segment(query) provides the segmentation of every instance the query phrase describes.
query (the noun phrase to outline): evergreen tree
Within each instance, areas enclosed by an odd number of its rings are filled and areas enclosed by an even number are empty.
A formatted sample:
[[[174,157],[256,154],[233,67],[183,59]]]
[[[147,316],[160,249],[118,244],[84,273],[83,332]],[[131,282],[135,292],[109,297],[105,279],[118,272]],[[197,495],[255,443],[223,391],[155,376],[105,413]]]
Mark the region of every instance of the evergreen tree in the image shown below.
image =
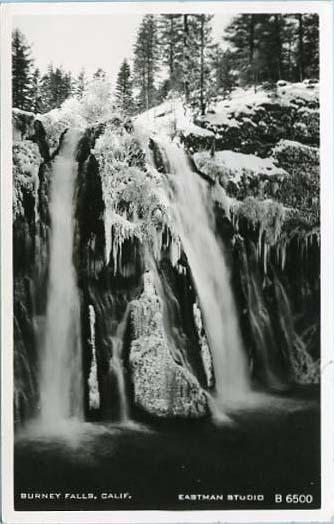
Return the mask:
[[[284,71],[285,79],[290,81],[294,81],[298,79],[298,76],[296,70],[296,42],[297,26],[297,22],[295,17],[290,15],[284,15],[284,22],[282,30],[283,31],[282,44],[282,58],[284,65]]]
[[[120,67],[117,79],[116,86],[116,96],[117,104],[121,111],[128,114],[131,114],[134,108],[133,98],[132,91],[132,83],[130,66],[125,58]]]
[[[235,85],[236,80],[235,76],[234,67],[234,59],[233,54],[229,48],[224,51],[218,46],[216,46],[213,54],[212,61],[212,66],[214,70],[214,83],[212,86],[216,94],[220,94],[224,95],[228,94]]]
[[[157,23],[156,18],[152,15],[145,15],[142,20],[138,32],[134,50],[134,85],[139,88],[138,105],[139,109],[148,109],[154,105],[156,97],[155,76],[159,69],[159,55],[158,40]]]
[[[103,69],[99,67],[95,73],[93,74],[93,78],[95,79],[99,79],[106,80],[107,74],[106,76],[106,72]]]
[[[47,73],[43,76],[41,84],[41,101],[44,113],[58,107],[68,98],[73,95],[73,83],[71,73],[67,73],[63,71],[62,67],[56,67],[55,69],[51,63],[48,67]]]
[[[31,110],[35,113],[42,113],[43,111],[43,104],[41,88],[42,84],[41,83],[41,77],[40,72],[38,68],[36,68],[33,73],[32,75],[31,88]]]
[[[235,17],[229,26],[225,29],[224,40],[230,43],[232,47],[236,67],[239,71],[240,78],[243,83],[255,82],[257,79],[259,61],[259,57],[255,52],[255,28],[258,15],[252,14],[242,14]]]
[[[293,15],[269,14],[245,14],[235,17],[225,31],[224,39],[231,44],[231,49],[234,55],[241,83],[256,83],[260,81],[275,82],[279,79],[286,79],[292,81],[301,81],[307,76],[313,76],[318,77],[319,71],[319,25],[318,16],[314,14],[299,14]]]
[[[26,110],[32,110],[31,104],[32,70],[32,65],[33,61],[31,57],[31,49],[21,31],[17,29],[14,29],[12,37],[12,102],[14,107]]]
[[[159,23],[159,44],[161,48],[161,54],[162,62],[168,67],[168,80],[164,82],[160,89],[164,92],[171,90],[183,90],[182,79],[182,69],[183,51],[182,47],[183,27],[183,16],[178,14],[165,14],[160,16]]]
[[[275,82],[281,78],[285,78],[283,60],[282,42],[284,18],[278,14],[272,15],[258,15],[255,28],[255,42],[256,56],[257,60],[255,64],[257,72],[258,79],[262,81]]]
[[[308,13],[303,15],[303,30],[304,42],[303,46],[304,60],[305,69],[304,72],[307,77],[319,78],[319,18],[318,14]]]
[[[79,74],[77,79],[76,84],[75,94],[79,97],[81,97],[83,94],[86,88],[87,84],[87,80],[85,70],[82,68]]]
[[[208,83],[210,71],[210,66],[208,60],[208,50],[210,49],[211,41],[211,20],[213,17],[213,15],[206,15],[202,14],[198,16],[199,28],[199,40],[200,62],[199,87],[200,85],[200,106],[201,114],[204,115],[205,113],[208,91]]]
[[[210,92],[209,85],[212,80],[211,75],[211,65],[213,48],[212,43],[211,30],[211,25],[212,15],[183,15],[183,83],[185,98],[192,106],[199,107],[202,114],[205,112],[207,102]]]

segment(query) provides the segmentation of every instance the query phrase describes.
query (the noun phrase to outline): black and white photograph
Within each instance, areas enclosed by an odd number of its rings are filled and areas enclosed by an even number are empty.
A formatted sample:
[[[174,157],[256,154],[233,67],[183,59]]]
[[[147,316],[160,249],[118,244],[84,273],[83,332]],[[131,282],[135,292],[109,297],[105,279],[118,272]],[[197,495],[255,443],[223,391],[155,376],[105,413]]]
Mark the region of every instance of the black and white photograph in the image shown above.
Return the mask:
[[[13,308],[7,321],[12,347],[3,346],[9,371],[12,446],[8,448],[13,472],[10,495],[17,520],[4,521],[10,524],[20,522],[20,513],[56,512],[96,512],[129,512],[154,511],[179,512],[224,512],[226,523],[234,511],[267,510],[287,511],[280,521],[290,520],[302,509],[305,520],[316,520],[308,510],[323,510],[324,468],[322,437],[327,435],[327,426],[321,426],[328,389],[323,394],[329,351],[324,324],[322,294],[333,294],[323,281],[323,242],[332,247],[332,239],[323,235],[328,215],[320,197],[331,166],[322,160],[322,143],[329,139],[321,133],[324,77],[321,66],[321,20],[332,12],[321,12],[321,2],[297,3],[285,10],[284,4],[253,9],[255,3],[222,5],[156,4],[101,11],[98,3],[82,11],[17,8],[10,16],[10,75],[6,79],[11,95],[11,165],[4,177],[12,178],[10,196],[11,220],[10,242],[12,277],[8,286]]]

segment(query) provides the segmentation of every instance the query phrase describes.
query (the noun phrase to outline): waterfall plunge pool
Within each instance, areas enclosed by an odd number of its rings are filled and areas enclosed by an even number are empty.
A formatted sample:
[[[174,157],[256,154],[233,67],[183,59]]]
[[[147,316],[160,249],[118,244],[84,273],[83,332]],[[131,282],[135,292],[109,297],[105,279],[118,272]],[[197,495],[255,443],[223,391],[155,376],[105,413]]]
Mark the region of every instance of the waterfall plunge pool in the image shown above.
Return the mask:
[[[205,509],[274,508],[274,493],[305,492],[313,493],[313,503],[306,507],[320,507],[320,425],[318,388],[309,386],[299,388],[294,394],[276,397],[277,402],[248,407],[229,414],[234,423],[216,426],[210,419],[194,420],[154,420],[143,423],[129,422],[122,424],[67,422],[55,432],[46,433],[31,425],[18,434],[15,445],[15,505],[17,510],[74,510]],[[224,494],[223,500],[180,500],[179,495],[189,493]],[[264,500],[227,500],[227,494],[264,494]],[[21,498],[23,493],[61,493],[59,498],[31,499]],[[109,493],[128,493],[132,498],[101,497]],[[92,498],[64,498],[66,494],[93,494]]]

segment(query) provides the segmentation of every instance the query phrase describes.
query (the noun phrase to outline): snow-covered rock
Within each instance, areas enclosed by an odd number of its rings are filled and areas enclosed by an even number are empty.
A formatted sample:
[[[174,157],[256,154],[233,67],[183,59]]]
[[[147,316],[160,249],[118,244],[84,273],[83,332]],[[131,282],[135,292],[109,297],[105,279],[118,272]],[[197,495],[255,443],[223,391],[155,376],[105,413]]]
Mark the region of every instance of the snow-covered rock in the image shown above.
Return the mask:
[[[245,154],[227,150],[222,151],[216,151],[214,155],[207,151],[200,152],[193,154],[193,159],[198,170],[208,176],[214,181],[218,179],[221,185],[226,188],[231,181],[238,187],[243,178],[253,179],[254,177],[273,178],[280,180],[288,174],[285,170],[277,166],[277,162],[272,158],[261,158],[252,154]]]
[[[13,138],[13,142],[15,142],[29,138],[33,136],[35,132],[34,126],[35,118],[34,113],[15,108],[13,108],[12,113],[12,124]]]
[[[312,84],[312,88],[304,83],[296,83],[280,82],[275,89],[267,90],[262,87],[245,89],[239,88],[234,90],[229,98],[214,103],[206,115],[195,120],[196,124],[215,133],[217,149],[230,149],[247,153],[256,153],[266,157],[272,146],[281,139],[295,139],[309,145],[319,145],[319,84]],[[192,144],[189,139],[186,146],[195,148],[196,144]]]
[[[144,291],[139,298],[131,303],[131,317],[134,335],[131,345],[130,356],[130,364],[134,389],[134,400],[136,404],[150,414],[160,417],[175,417],[196,418],[206,415],[208,411],[207,396],[200,386],[196,378],[184,367],[176,363],[172,357],[163,324],[162,302],[156,291],[152,273],[146,272],[144,276]]]
[[[65,101],[60,108],[56,108],[42,115],[36,115],[36,117],[42,124],[46,133],[46,139],[50,150],[50,154],[53,155],[57,150],[60,144],[61,138],[64,133],[67,129],[75,127],[83,130],[86,126],[86,122],[80,113],[80,103],[75,99],[70,99]]]
[[[273,157],[282,165],[292,168],[298,165],[302,169],[307,169],[310,164],[314,166],[319,166],[320,158],[320,153],[319,148],[308,146],[296,141],[288,140],[280,140],[273,150]]]

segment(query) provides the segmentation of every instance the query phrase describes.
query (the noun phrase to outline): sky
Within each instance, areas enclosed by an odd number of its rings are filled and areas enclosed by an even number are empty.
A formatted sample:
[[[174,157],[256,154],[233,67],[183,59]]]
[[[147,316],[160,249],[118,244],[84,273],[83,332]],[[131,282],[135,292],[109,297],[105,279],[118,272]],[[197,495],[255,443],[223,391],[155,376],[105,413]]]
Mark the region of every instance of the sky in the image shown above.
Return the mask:
[[[100,67],[108,73],[110,79],[114,83],[121,63],[124,58],[131,59],[137,30],[143,15],[133,14],[115,14],[93,15],[89,14],[71,15],[67,14],[59,15],[34,15],[14,16],[13,27],[17,27],[23,32],[32,48],[32,53],[36,65],[42,72],[46,71],[47,65],[51,62],[56,66],[60,65],[77,75],[83,66],[90,76]],[[230,21],[233,16],[219,14],[214,16],[212,23],[213,27],[213,36],[216,41],[220,41],[223,30]]]

